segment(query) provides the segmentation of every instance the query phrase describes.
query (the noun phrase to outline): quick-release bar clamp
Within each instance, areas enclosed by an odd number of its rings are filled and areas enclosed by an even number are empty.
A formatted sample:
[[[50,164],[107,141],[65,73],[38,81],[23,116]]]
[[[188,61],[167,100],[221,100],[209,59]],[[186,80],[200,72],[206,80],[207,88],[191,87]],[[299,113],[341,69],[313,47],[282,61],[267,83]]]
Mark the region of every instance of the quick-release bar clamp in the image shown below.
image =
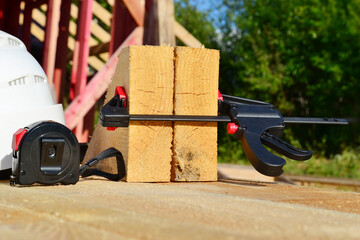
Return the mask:
[[[323,118],[284,118],[278,110],[271,104],[265,102],[237,97],[226,95],[222,95],[219,91],[218,100],[218,108],[219,116],[167,115],[130,115],[127,109],[127,97],[123,87],[117,87],[114,97],[101,109],[100,116],[100,121],[101,125],[111,130],[117,127],[128,127],[130,121],[179,121],[202,122],[228,122],[228,134],[234,134],[241,141],[245,154],[256,170],[265,175],[270,176],[277,176],[282,174],[282,168],[286,162],[284,159],[269,152],[263,145],[291,159],[303,161],[311,158],[313,151],[301,150],[294,147],[280,139],[283,133],[286,123],[332,124],[347,124],[347,119]]]

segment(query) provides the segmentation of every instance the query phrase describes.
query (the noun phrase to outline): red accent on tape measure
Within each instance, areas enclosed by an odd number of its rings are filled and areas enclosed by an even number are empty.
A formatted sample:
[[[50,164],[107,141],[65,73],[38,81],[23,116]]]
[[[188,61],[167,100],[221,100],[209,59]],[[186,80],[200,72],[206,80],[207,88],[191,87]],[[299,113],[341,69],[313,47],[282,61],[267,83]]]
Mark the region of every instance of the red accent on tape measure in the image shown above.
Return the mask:
[[[12,144],[12,148],[14,151],[18,151],[19,145],[22,139],[27,132],[27,129],[21,128],[17,130],[13,135]]]

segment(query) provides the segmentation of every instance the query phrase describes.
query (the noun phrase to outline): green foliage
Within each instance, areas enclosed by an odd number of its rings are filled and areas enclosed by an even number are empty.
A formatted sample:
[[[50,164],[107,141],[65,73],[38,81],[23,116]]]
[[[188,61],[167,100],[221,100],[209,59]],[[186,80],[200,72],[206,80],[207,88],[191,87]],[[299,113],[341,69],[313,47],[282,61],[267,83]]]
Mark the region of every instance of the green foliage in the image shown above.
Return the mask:
[[[337,117],[351,117],[359,119],[360,111],[359,99],[360,83],[360,0],[339,1],[335,0],[232,0],[210,1],[212,5],[207,12],[200,12],[186,0],[176,2],[176,19],[208,47],[221,49],[220,82],[220,89],[223,93],[271,102],[286,116]],[[359,173],[353,173],[359,166],[359,124],[352,124],[348,126],[332,126],[292,125],[287,127],[284,138],[296,147],[313,149],[318,156],[316,161],[312,160],[307,163],[296,165],[298,170],[303,173],[328,172],[336,176],[346,176],[359,177]],[[222,161],[231,162],[242,162],[244,158],[240,142],[226,135],[225,126],[219,125],[219,156]],[[331,163],[323,157],[334,158]],[[349,170],[342,169],[345,165],[349,166]],[[295,165],[290,162],[288,169]]]
[[[227,134],[222,137],[222,143],[218,145],[218,154],[220,162],[230,163],[245,164],[249,164],[248,160],[244,157],[244,155],[243,150],[239,144],[238,140],[232,135]],[[226,133],[226,128],[222,125],[219,124],[218,128],[219,130],[219,136],[222,136],[225,131]]]
[[[185,26],[188,31],[194,36],[207,48],[218,48],[216,40],[217,35],[214,27],[212,23],[208,20],[209,14],[208,12],[201,12],[197,11],[196,7],[190,4],[188,0],[184,0],[182,1],[175,1],[175,18],[181,25]],[[177,45],[183,45],[178,40]]]
[[[349,178],[360,179],[360,161],[359,163],[360,155],[360,148],[353,149],[351,148],[346,148],[341,154],[337,154],[331,157],[331,160],[321,157],[316,158],[309,161],[301,162],[297,162],[289,159],[284,167],[284,171],[288,174],[304,175],[302,174],[310,175],[345,178]]]
[[[228,93],[272,102],[285,116],[344,116],[359,117],[359,98],[360,82],[358,78],[360,74],[360,45],[358,39],[360,39],[360,1],[312,0],[308,1],[266,0],[259,1],[247,0],[240,1],[224,0],[227,11],[221,28],[223,32],[221,86]],[[323,153],[327,155],[338,152],[341,146],[338,142],[357,145],[359,140],[358,134],[359,126],[345,127],[294,126],[291,131],[299,139],[303,146],[310,146],[318,150],[323,149]]]

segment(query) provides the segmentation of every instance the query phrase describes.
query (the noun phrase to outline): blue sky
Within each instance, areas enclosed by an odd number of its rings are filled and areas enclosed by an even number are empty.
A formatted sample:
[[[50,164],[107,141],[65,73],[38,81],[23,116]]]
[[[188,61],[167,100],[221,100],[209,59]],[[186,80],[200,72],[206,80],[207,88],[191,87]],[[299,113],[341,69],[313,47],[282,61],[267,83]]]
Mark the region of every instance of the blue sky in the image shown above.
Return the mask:
[[[226,14],[225,10],[226,9],[218,5],[223,1],[213,0],[189,0],[189,3],[197,8],[198,11],[206,12],[209,11],[212,13],[209,16],[209,20],[213,23],[215,27],[219,27],[219,21],[221,14]],[[175,2],[181,2],[181,0],[175,0]]]
[[[209,0],[189,0],[189,3],[194,6],[196,6],[196,8],[200,11],[206,11],[210,9],[214,2],[215,1]],[[175,0],[176,2],[180,2],[180,0]]]
[[[206,11],[210,9],[211,7],[211,1],[205,0],[189,0],[190,4],[196,6],[199,11]]]

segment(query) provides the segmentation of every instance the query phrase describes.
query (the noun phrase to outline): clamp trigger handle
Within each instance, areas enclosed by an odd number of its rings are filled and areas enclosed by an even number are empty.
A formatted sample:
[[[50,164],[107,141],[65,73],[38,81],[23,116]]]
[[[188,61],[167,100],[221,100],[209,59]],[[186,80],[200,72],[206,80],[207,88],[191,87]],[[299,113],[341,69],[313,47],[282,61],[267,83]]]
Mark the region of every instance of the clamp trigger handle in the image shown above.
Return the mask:
[[[277,156],[270,152],[264,147],[259,134],[245,130],[240,136],[241,143],[245,154],[255,169],[262,174],[269,176],[280,176],[283,172],[282,168],[287,163],[282,157]]]
[[[299,161],[304,161],[310,159],[312,156],[312,151],[298,149],[288,143],[273,135],[267,132],[266,132],[261,135],[261,142],[268,147],[281,154],[291,159]]]

